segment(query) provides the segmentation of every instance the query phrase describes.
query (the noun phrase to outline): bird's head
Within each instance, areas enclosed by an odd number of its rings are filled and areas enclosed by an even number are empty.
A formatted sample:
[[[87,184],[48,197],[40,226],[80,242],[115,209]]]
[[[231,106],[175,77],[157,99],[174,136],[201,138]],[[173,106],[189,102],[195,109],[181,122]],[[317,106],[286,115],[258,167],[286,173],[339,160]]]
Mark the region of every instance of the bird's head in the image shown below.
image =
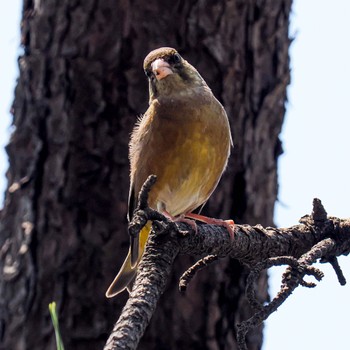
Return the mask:
[[[167,47],[163,47],[150,52],[146,57],[144,61],[144,71],[149,80],[150,101],[161,96],[167,96],[190,93],[194,89],[201,87],[207,87],[205,82],[196,69],[179,55],[179,54],[175,49]]]

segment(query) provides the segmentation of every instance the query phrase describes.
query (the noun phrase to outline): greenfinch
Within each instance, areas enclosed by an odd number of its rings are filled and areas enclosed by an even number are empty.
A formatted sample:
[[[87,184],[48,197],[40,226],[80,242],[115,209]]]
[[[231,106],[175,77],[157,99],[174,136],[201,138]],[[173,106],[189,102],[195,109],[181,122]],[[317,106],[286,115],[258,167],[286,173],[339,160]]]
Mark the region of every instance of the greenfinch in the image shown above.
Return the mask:
[[[137,123],[132,133],[129,147],[130,169],[130,186],[128,219],[131,219],[137,203],[137,196],[145,180],[152,174],[157,175],[157,181],[149,193],[149,206],[175,219],[192,218],[206,222],[220,224],[218,220],[210,221],[210,219],[193,213],[194,210],[203,206],[215,189],[228,162],[232,141],[229,123],[225,110],[196,69],[184,59],[173,48],[163,47],[150,52],[144,60],[144,70],[149,82],[149,107],[144,115]],[[141,231],[138,237],[132,237],[128,254],[118,274],[106,292],[106,297],[113,297],[127,288],[130,292],[137,271],[137,267],[142,256],[149,233],[151,224],[149,222]],[[227,227],[227,221],[223,225]]]

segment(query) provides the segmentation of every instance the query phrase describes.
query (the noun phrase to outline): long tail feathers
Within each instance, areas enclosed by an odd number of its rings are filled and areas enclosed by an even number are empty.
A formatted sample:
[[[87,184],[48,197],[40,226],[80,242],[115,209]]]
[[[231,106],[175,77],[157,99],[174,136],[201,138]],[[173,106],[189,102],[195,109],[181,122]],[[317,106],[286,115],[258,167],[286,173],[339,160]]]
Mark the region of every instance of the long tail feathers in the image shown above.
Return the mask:
[[[131,239],[131,244],[129,249],[128,254],[120,270],[115,278],[107,290],[105,294],[107,298],[111,298],[117,295],[126,289],[127,289],[130,293],[136,276],[138,265],[142,257],[145,246],[150,231],[151,225],[149,221],[141,231],[138,237]]]
[[[107,290],[105,294],[107,298],[111,298],[124,291],[127,287],[130,292],[134,280],[136,276],[137,269],[137,265],[135,268],[132,268],[131,263],[131,251],[130,248],[127,256],[119,272]]]
[[[131,237],[130,240],[131,261],[131,266],[132,268],[136,267],[138,260],[139,260],[140,252],[139,235],[136,237]]]

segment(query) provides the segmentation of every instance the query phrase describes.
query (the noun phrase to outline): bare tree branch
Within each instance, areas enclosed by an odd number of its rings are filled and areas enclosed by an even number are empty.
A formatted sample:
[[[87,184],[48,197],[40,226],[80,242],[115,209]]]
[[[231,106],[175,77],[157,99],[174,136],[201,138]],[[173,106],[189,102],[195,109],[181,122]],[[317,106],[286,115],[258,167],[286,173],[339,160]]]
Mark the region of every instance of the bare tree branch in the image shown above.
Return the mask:
[[[188,285],[197,272],[212,263],[218,260],[218,256],[216,255],[207,255],[207,256],[201,259],[195,264],[191,267],[180,277],[179,286],[179,290],[182,292],[186,291]]]
[[[199,224],[196,233],[185,223],[174,223],[153,210],[145,206],[145,198],[154,180],[149,179],[140,195],[141,202],[130,226],[132,231],[135,225],[140,229],[149,219],[154,220],[153,228],[142,260],[139,267],[137,276],[133,290],[106,344],[104,349],[135,349],[147,326],[156,307],[157,301],[164,290],[175,258],[179,254],[210,256],[202,259],[185,273],[185,288],[197,271],[216,259],[229,256],[252,268],[247,283],[247,296],[252,307],[256,312],[252,317],[237,326],[237,335],[240,349],[246,349],[245,336],[248,331],[262,322],[284,302],[299,285],[306,287],[316,287],[314,283],[304,281],[304,275],[310,275],[320,282],[323,276],[322,272],[311,265],[318,260],[331,263],[338,277],[340,284],[345,284],[345,279],[335,257],[350,254],[350,220],[328,217],[320,200],[314,199],[312,216],[306,215],[300,220],[300,224],[287,228],[282,228],[242,225],[235,225],[235,236],[233,240],[224,227],[213,225]],[[261,305],[255,296],[254,285],[258,275],[262,270],[279,265],[288,265],[282,277],[281,289],[275,298],[267,305]]]

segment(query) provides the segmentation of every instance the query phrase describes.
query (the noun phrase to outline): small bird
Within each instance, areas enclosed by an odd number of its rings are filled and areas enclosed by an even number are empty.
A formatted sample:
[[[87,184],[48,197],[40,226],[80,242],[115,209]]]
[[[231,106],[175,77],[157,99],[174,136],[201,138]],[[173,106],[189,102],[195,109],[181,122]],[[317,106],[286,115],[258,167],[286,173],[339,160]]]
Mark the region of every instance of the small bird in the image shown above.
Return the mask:
[[[128,218],[129,222],[137,203],[137,196],[145,180],[152,174],[157,175],[157,181],[149,193],[149,206],[176,220],[190,218],[206,222],[224,225],[232,233],[233,222],[208,218],[192,212],[203,206],[215,189],[227,164],[232,144],[230,128],[226,113],[222,105],[214,96],[211,90],[196,69],[184,59],[180,55],[174,48],[162,47],[149,53],[144,60],[144,70],[149,82],[149,108],[136,125],[131,136],[129,147],[130,169],[130,185]],[[138,237],[132,237],[128,254],[118,274],[106,292],[106,297],[113,297],[127,288],[130,292],[144,249],[150,230],[150,222],[141,231]]]

